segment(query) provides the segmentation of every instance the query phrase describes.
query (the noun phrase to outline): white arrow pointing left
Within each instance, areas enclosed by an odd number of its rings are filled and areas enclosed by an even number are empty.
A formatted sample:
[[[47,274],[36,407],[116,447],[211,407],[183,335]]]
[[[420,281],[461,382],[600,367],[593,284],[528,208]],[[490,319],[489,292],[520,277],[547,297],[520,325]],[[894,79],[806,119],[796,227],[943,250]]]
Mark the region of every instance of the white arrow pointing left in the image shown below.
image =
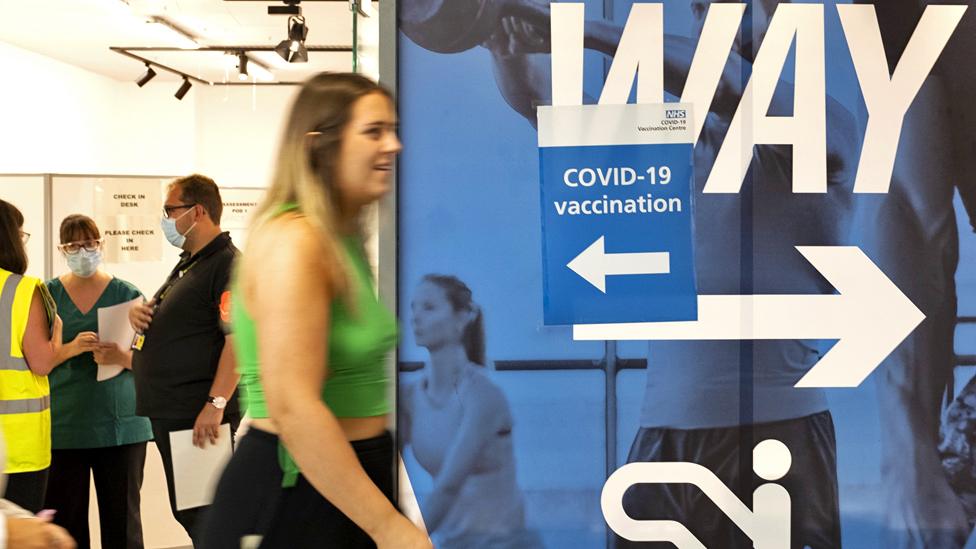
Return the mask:
[[[566,265],[572,270],[602,292],[606,294],[606,276],[615,275],[669,274],[670,270],[670,254],[666,252],[622,253],[606,254],[604,244],[604,237],[601,236]]]
[[[739,340],[834,339],[839,341],[796,383],[796,387],[857,387],[926,317],[857,246],[796,246],[797,250],[841,293],[825,295],[702,295],[698,297],[698,321],[574,325],[575,340]]]

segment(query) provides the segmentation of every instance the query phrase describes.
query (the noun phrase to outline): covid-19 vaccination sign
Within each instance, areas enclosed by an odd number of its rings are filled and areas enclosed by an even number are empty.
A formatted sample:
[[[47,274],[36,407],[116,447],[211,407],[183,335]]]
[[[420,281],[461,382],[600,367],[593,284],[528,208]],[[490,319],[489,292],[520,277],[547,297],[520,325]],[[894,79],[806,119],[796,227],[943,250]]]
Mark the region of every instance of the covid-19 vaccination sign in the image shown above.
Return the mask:
[[[679,320],[695,320],[697,311],[692,242],[692,113],[686,104],[630,104],[538,107],[538,115],[543,248],[544,321],[548,325]]]

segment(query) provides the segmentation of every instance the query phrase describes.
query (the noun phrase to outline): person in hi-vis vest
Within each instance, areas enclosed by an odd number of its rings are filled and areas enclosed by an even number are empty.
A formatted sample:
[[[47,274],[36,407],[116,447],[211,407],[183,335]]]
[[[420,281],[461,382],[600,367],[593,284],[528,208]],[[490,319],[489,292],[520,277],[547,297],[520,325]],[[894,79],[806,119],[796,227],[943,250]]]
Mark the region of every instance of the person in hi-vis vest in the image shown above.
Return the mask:
[[[0,199],[0,425],[7,449],[4,471],[8,476],[5,498],[35,513],[42,507],[51,455],[50,395],[47,375],[61,360],[57,357],[61,351],[61,323],[41,280],[23,275],[27,266],[25,243],[30,235],[23,231],[23,216],[17,208]]]

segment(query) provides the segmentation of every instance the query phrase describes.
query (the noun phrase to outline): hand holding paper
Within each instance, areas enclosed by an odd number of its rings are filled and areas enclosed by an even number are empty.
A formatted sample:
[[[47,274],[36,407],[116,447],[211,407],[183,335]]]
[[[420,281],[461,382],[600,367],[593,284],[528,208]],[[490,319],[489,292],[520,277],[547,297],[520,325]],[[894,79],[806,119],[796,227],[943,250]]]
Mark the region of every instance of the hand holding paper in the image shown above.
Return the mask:
[[[76,349],[71,352],[71,356],[86,352],[94,351],[99,346],[98,334],[90,331],[82,331],[77,334],[74,339],[66,345],[76,346]]]
[[[131,301],[108,307],[98,308],[98,333],[99,345],[93,350],[98,368],[97,381],[103,381],[109,379],[121,373],[124,368],[125,356],[122,349],[128,349],[133,339],[135,332],[129,323],[128,316],[129,310],[136,304],[142,301],[141,297]]]
[[[223,418],[223,410],[216,408],[207,403],[198,415],[195,422],[193,430],[193,445],[199,448],[206,449],[208,440],[211,446],[217,444],[220,436],[221,423]]]
[[[128,309],[128,319],[131,326],[140,333],[146,332],[152,321],[152,316],[155,309],[155,298],[145,302],[137,301]]]
[[[193,430],[174,431],[170,433],[170,443],[172,455],[176,509],[180,510],[209,505],[212,501],[214,490],[221,474],[232,453],[230,425],[225,423],[219,426],[219,434],[214,445],[208,444],[202,449],[195,446],[193,439]]]
[[[125,354],[117,344],[112,341],[107,343],[97,343],[92,350],[96,363],[100,365],[111,366],[118,366],[123,367],[128,360]]]

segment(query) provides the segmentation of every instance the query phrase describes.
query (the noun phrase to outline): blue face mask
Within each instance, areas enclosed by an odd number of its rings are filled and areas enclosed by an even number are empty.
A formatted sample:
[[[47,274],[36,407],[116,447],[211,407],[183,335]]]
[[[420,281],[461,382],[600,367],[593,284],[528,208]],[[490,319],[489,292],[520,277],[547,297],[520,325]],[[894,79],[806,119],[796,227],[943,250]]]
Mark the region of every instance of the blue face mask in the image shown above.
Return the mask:
[[[66,256],[68,266],[72,273],[79,277],[86,278],[91,277],[96,271],[102,260],[101,250],[89,251],[82,249],[76,253]]]
[[[185,243],[187,234],[195,227],[196,223],[193,224],[185,233],[181,234],[176,227],[176,221],[180,218],[184,216],[192,210],[189,210],[177,218],[161,218],[161,229],[168,242],[175,247],[182,248]]]

